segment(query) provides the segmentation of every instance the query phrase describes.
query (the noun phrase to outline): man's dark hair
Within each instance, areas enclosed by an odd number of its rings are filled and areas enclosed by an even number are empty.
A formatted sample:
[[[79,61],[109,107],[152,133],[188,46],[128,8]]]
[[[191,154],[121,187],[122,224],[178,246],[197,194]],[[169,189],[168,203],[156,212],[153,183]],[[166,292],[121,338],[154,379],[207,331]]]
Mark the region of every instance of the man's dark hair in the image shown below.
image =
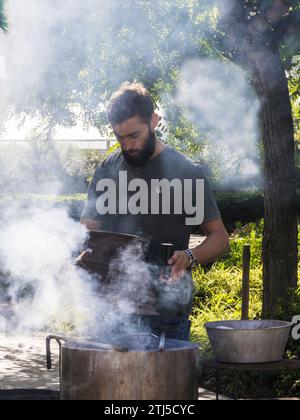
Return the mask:
[[[154,105],[149,93],[143,84],[135,82],[133,83],[125,82],[112,96],[109,103],[107,111],[107,117],[110,124],[114,125],[122,123],[127,120],[136,116],[140,117],[144,122],[149,123],[154,112]]]

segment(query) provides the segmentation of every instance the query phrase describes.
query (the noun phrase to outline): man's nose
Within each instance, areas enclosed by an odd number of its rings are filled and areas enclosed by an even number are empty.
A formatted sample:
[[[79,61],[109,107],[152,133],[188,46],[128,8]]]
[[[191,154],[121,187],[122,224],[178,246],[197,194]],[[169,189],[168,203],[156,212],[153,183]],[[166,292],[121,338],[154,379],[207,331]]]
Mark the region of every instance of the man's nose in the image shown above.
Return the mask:
[[[131,139],[124,139],[122,142],[122,147],[126,152],[133,149],[136,149],[136,141]]]

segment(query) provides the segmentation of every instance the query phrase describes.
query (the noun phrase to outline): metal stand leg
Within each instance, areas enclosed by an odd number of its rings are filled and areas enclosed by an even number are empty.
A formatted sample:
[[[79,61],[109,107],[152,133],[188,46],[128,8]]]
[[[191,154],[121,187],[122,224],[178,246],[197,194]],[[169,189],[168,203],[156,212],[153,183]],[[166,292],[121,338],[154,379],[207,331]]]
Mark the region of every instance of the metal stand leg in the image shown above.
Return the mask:
[[[216,400],[219,401],[219,397],[220,389],[219,390],[220,382],[220,373],[219,369],[216,369],[216,377],[215,375],[216,379]]]

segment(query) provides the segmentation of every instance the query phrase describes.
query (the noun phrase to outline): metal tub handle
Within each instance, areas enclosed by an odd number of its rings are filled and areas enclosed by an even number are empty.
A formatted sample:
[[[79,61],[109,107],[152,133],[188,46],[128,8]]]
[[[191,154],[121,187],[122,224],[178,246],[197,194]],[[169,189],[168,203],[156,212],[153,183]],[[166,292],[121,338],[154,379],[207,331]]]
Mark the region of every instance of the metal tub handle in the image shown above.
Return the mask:
[[[60,353],[59,354],[60,359],[61,357],[61,352],[62,346],[61,341],[67,341],[66,337],[60,336],[51,335],[47,337],[46,342],[46,353],[47,369],[50,370],[52,369],[51,347],[51,341],[54,340],[56,341],[59,346]]]

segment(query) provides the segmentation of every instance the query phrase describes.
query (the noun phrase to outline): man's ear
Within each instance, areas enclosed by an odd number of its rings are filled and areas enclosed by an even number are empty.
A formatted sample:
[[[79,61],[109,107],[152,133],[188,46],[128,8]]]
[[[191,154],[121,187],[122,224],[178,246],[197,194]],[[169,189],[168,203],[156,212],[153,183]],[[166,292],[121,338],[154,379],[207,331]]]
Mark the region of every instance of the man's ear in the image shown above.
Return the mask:
[[[151,120],[151,126],[153,132],[157,127],[159,123],[160,119],[160,117],[156,112],[154,113],[153,114]]]

